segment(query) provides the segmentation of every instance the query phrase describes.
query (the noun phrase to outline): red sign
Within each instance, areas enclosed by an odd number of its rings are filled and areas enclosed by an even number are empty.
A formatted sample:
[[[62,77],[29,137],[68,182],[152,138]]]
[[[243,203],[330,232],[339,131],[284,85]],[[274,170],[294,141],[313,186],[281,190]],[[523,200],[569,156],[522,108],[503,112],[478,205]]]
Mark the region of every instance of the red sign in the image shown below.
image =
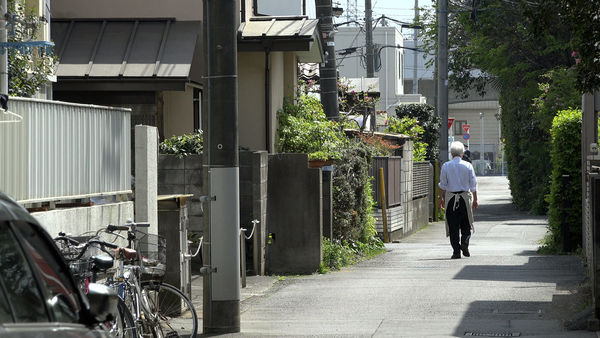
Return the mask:
[[[471,126],[470,124],[463,124],[462,127],[464,129],[465,133],[469,133],[469,130]]]
[[[448,129],[450,129],[455,119],[453,118],[448,118]]]

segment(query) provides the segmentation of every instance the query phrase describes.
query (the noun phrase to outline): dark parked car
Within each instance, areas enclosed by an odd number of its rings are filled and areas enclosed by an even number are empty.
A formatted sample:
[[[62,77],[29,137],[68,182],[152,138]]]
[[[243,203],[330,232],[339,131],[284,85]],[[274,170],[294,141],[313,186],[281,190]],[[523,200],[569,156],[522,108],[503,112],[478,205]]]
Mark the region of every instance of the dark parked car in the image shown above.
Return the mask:
[[[92,284],[86,296],[77,288],[69,269],[50,236],[26,210],[0,191],[0,337],[105,337],[109,334],[101,329],[100,324],[111,319],[116,312],[118,297],[114,291],[104,285]]]

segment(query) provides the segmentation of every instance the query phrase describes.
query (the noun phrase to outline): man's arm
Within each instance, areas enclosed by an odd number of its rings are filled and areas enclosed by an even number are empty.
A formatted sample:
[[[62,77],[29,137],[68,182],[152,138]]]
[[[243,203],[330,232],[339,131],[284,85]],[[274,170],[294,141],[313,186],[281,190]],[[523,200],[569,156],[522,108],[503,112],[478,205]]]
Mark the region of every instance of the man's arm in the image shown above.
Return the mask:
[[[475,192],[472,192],[473,196],[473,200],[472,207],[473,211],[476,211],[478,207],[478,202],[477,191],[473,191]]]
[[[440,188],[439,191],[439,204],[440,208],[443,208],[444,206],[444,202],[445,190]]]

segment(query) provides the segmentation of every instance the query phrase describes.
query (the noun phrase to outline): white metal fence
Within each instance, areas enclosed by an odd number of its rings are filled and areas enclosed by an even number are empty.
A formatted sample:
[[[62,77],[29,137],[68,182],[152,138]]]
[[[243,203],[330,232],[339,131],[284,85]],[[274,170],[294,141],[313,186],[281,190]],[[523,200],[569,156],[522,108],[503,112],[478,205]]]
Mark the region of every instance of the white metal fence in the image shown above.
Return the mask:
[[[43,100],[10,97],[8,110],[23,117],[19,122],[1,123],[14,117],[0,111],[0,189],[20,202],[25,203],[81,198],[105,195],[125,194],[131,191],[131,166],[130,109],[77,104]]]

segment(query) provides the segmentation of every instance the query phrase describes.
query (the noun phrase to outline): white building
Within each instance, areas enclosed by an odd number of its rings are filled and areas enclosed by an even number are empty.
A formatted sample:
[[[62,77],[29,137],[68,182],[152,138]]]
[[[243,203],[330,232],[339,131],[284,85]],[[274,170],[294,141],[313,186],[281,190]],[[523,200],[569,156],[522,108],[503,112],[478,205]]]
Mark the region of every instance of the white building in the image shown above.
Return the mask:
[[[403,36],[396,27],[376,27],[373,32],[373,37],[375,60],[375,77],[379,78],[380,98],[378,110],[394,111],[393,106],[398,103],[404,94],[403,67],[405,55],[404,49],[395,47],[403,45]],[[358,27],[340,27],[335,35],[336,57],[340,78],[362,78],[367,76],[366,63],[366,51],[365,32]]]

